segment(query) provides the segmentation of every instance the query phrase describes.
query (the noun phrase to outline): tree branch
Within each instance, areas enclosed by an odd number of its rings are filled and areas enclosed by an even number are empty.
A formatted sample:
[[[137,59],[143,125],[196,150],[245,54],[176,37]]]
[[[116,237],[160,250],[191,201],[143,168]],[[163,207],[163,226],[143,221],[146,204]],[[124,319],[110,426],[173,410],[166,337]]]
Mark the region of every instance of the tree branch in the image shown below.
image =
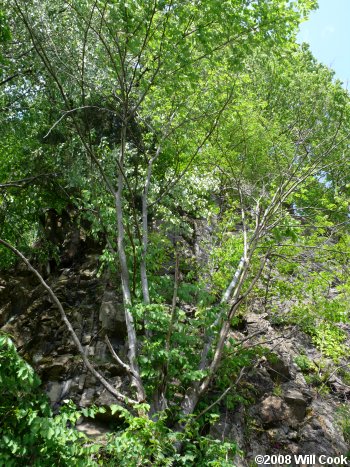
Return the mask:
[[[36,176],[29,177],[22,179],[14,181],[12,181],[2,184],[0,184],[0,189],[13,188],[11,187],[18,188],[23,188],[32,182],[39,179],[52,177],[56,177],[60,174],[56,173],[49,173],[45,174],[41,174]]]
[[[134,405],[138,403],[137,401],[124,395],[118,391],[95,369],[87,357],[78,337],[74,330],[72,325],[69,320],[60,301],[57,296],[43,278],[36,268],[35,269],[24,255],[20,251],[4,240],[0,238],[0,244],[11,251],[25,263],[28,268],[39,280],[41,284],[45,289],[54,303],[57,307],[61,315],[63,321],[72,338],[75,345],[86,367],[94,377],[96,377],[109,393],[113,395],[116,399],[130,405]]]
[[[235,381],[218,397],[212,404],[207,407],[195,417],[195,421],[196,421],[215,406],[216,405],[226,396],[231,389],[239,383],[244,374],[245,368],[244,366],[241,370],[239,375]]]

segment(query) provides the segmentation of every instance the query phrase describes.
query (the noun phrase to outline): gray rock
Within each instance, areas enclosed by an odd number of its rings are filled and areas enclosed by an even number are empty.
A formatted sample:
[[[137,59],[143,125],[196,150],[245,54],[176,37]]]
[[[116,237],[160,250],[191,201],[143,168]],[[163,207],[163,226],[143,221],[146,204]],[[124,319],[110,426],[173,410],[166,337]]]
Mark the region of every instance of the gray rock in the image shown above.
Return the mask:
[[[46,391],[51,403],[52,404],[58,403],[61,399],[62,389],[62,382],[52,381],[51,381],[47,384]]]
[[[249,383],[253,385],[257,395],[262,396],[266,394],[271,393],[274,387],[274,384],[266,368],[258,368],[254,369],[248,373],[245,379]]]
[[[95,396],[95,388],[89,388],[85,390],[84,391],[80,400],[80,406],[83,407],[87,407],[93,403]]]
[[[292,379],[293,375],[292,374],[292,369],[290,365],[290,362],[278,355],[274,354],[273,358],[269,359],[267,369],[273,381],[278,382],[284,382]]]
[[[83,374],[79,376],[78,382],[78,386],[79,390],[82,390],[84,387],[85,386],[86,374]]]
[[[47,357],[41,361],[40,368],[41,366],[41,372],[45,375],[45,379],[48,379],[52,381],[56,381],[64,379],[71,375],[73,369],[71,363],[72,355],[68,354],[69,355],[63,355],[55,357]]]
[[[101,305],[99,313],[99,320],[100,320],[102,329],[107,332],[109,336],[125,336],[126,332],[125,315],[124,308],[122,304],[118,302],[115,292],[105,291]]]
[[[290,416],[289,408],[284,402],[282,398],[273,395],[269,396],[262,401],[259,408],[259,415],[262,421],[265,426],[275,426],[288,419]]]
[[[291,415],[295,417],[298,421],[302,421],[306,415],[306,410],[308,402],[305,396],[299,391],[295,389],[291,388],[286,390],[283,396],[284,400],[288,405],[290,409]]]
[[[85,334],[82,338],[82,345],[84,345],[89,344],[92,338],[93,337],[89,334]]]
[[[4,326],[9,320],[11,315],[11,304],[9,303],[5,304],[0,310],[0,326]]]
[[[97,442],[101,442],[105,441],[106,435],[108,433],[111,431],[106,425],[101,422],[94,420],[89,419],[89,420],[84,419],[76,426],[77,430],[85,434],[89,438]]]

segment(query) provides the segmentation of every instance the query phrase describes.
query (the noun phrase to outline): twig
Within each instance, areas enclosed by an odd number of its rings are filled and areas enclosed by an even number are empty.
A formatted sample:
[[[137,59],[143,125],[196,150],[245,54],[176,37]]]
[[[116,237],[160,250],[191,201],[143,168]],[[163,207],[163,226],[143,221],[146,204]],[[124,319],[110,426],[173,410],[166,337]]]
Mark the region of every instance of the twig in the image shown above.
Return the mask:
[[[57,125],[67,116],[79,110],[83,110],[85,109],[92,108],[97,109],[109,112],[115,114],[116,112],[107,108],[94,105],[84,105],[86,106],[82,106],[65,111],[63,115],[53,124],[47,133],[42,139],[46,139]]]
[[[110,351],[113,358],[117,361],[119,365],[123,367],[127,372],[135,377],[137,377],[137,375],[132,370],[129,365],[128,365],[122,361],[118,355],[116,353],[107,335],[105,335],[105,341]]]
[[[241,370],[239,375],[237,379],[220,395],[212,404],[207,407],[195,417],[195,421],[196,421],[206,413],[213,407],[219,403],[233,387],[237,385],[243,376],[244,374],[245,368],[244,366]]]
[[[45,174],[41,174],[36,176],[29,177],[22,179],[14,181],[12,181],[2,184],[0,184],[0,189],[5,188],[10,188],[14,187],[17,188],[22,188],[31,182],[42,178],[55,177],[59,175],[58,173],[49,173]]]
[[[321,387],[320,390],[322,389],[339,370],[345,367],[349,367],[350,365],[350,363],[346,363],[346,364],[341,365],[337,367],[336,368],[328,377],[324,382]],[[341,381],[337,381],[337,383],[345,387],[350,388],[350,386],[348,385],[347,385]]]

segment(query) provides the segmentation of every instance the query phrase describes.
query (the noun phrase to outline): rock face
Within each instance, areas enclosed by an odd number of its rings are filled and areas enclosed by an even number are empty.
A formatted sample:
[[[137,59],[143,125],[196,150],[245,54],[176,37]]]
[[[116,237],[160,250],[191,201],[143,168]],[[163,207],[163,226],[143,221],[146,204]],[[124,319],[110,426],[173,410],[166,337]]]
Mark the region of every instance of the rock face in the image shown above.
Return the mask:
[[[106,395],[104,389],[84,368],[80,357],[70,336],[61,319],[58,311],[42,288],[33,277],[20,267],[13,275],[4,275],[0,280],[0,319],[1,329],[12,336],[20,353],[31,363],[41,378],[45,389],[54,408],[58,408],[64,399],[70,398],[77,404],[83,407],[95,402],[101,405],[116,402]],[[76,333],[92,363],[99,367],[110,380],[114,380],[116,386],[128,385],[123,370],[112,359],[104,339],[106,332],[119,355],[123,355],[125,343],[125,329],[124,311],[117,293],[109,288],[107,277],[97,277],[99,255],[94,251],[88,251],[73,262],[69,268],[57,269],[57,275],[50,275],[48,281],[63,305]]]
[[[327,383],[329,393],[325,395],[306,382],[303,374],[294,361],[301,351],[314,357],[316,351],[307,336],[296,329],[273,328],[266,315],[250,313],[245,317],[242,329],[232,331],[236,340],[249,340],[250,344],[260,343],[272,351],[270,356],[261,358],[255,366],[247,371],[240,384],[251,391],[248,405],[240,404],[229,410],[222,404],[219,421],[210,428],[211,434],[221,440],[231,440],[236,442],[245,455],[236,459],[237,466],[252,466],[256,454],[311,454],[333,456],[346,453],[349,449],[337,422],[337,409],[340,402],[344,402],[347,392],[340,388],[341,384],[332,376]],[[13,337],[20,352],[34,367],[39,374],[53,407],[58,408],[63,400],[70,398],[79,406],[85,407],[91,404],[108,405],[116,402],[90,374],[86,373],[75,347],[61,320],[58,312],[35,279],[22,268],[0,276],[0,327]],[[66,258],[64,269],[57,267],[55,275],[50,275],[48,281],[62,302],[75,330],[92,362],[97,365],[115,386],[124,392],[128,392],[129,382],[123,370],[112,359],[104,339],[106,333],[120,357],[125,360],[125,344],[126,332],[123,308],[119,294],[109,286],[108,277],[98,277],[98,251],[89,249],[69,264]],[[97,436],[104,433],[105,426],[91,425],[91,421],[85,421],[80,428]]]
[[[222,438],[223,432],[226,439],[236,441],[244,453],[243,457],[236,456],[236,466],[253,466],[255,456],[278,454],[303,455],[316,454],[316,459],[323,454],[334,457],[348,454],[350,446],[345,442],[339,423],[338,409],[343,400],[342,394],[331,392],[321,395],[319,389],[307,384],[299,367],[294,363],[294,359],[301,351],[315,355],[317,351],[305,335],[296,329],[275,329],[268,321],[267,316],[250,313],[245,318],[245,334],[256,335],[257,331],[262,331],[255,341],[267,342],[267,347],[274,351],[271,359],[262,358],[257,366],[247,374],[244,383],[254,388],[255,401],[247,407],[240,405],[231,414],[225,409],[217,424],[212,427],[211,432],[215,437]],[[328,390],[332,390],[331,378],[328,384]]]

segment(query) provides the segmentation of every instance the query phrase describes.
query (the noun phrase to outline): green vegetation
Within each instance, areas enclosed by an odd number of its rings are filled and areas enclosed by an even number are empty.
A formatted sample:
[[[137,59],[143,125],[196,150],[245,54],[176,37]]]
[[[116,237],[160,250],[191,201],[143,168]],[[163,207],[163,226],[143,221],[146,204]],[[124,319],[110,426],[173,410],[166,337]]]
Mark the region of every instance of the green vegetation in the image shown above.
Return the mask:
[[[20,257],[43,284],[57,308],[86,367],[116,399],[111,409],[122,421],[105,446],[91,444],[73,428],[80,414],[69,405],[55,417],[38,389],[39,383],[30,367],[19,358],[8,336],[1,336],[1,432],[4,449],[2,461],[12,465],[87,465],[101,462],[105,465],[231,465],[238,446],[211,440],[204,428],[217,420],[220,404],[233,409],[238,402],[249,402],[252,392],[239,386],[243,372],[255,365],[265,350],[234,339],[231,332],[239,317],[254,308],[267,313],[274,322],[296,325],[309,334],[323,356],[338,362],[346,356],[344,324],[349,323],[349,212],[350,176],[349,163],[350,105],[348,92],[334,79],[333,72],[316,61],[306,45],[297,46],[295,38],[299,25],[316,5],[316,1],[165,0],[76,0],[4,0],[0,16],[0,269],[7,270]],[[106,272],[125,309],[128,353],[122,365],[130,380],[130,393],[121,393],[90,363],[61,303],[39,274],[47,261],[61,262],[60,239],[46,226],[50,212],[59,215],[72,211],[76,212],[76,225],[101,244],[100,275]],[[301,355],[296,362],[305,373],[313,375],[314,365]]]
[[[350,412],[348,404],[344,404],[339,407],[337,411],[338,421],[339,425],[342,430],[344,437],[345,441],[348,443],[350,442]]]
[[[32,369],[18,354],[10,338],[1,334],[0,339],[1,400],[0,413],[1,424],[0,429],[1,450],[0,455],[0,465],[13,466],[21,465],[48,466],[55,462],[60,466],[119,465],[123,466],[144,465],[173,465],[174,460],[179,465],[221,466],[230,464],[224,461],[228,453],[234,454],[238,448],[232,443],[223,443],[197,435],[198,426],[194,423],[182,437],[177,436],[166,426],[164,418],[154,421],[145,416],[139,417],[132,416],[128,411],[117,405],[110,406],[112,414],[118,413],[120,430],[110,435],[105,444],[93,443],[82,433],[74,429],[75,424],[82,415],[93,419],[98,413],[104,413],[107,409],[94,407],[77,411],[73,404],[67,401],[62,407],[59,415],[53,415],[48,402],[39,387],[40,381]],[[185,445],[182,455],[177,454],[173,444],[182,438]]]
[[[303,373],[307,373],[314,370],[316,368],[315,365],[307,356],[303,355],[298,355],[294,360],[295,362]]]
[[[100,448],[95,445],[88,445],[86,437],[73,428],[80,415],[70,404],[63,408],[60,414],[54,417],[47,400],[39,389],[40,382],[33,370],[17,353],[15,348],[9,337],[5,335],[0,335],[0,381],[1,387],[0,422],[0,465],[13,466],[21,465],[50,466],[54,461],[59,465],[94,465],[90,457]]]

